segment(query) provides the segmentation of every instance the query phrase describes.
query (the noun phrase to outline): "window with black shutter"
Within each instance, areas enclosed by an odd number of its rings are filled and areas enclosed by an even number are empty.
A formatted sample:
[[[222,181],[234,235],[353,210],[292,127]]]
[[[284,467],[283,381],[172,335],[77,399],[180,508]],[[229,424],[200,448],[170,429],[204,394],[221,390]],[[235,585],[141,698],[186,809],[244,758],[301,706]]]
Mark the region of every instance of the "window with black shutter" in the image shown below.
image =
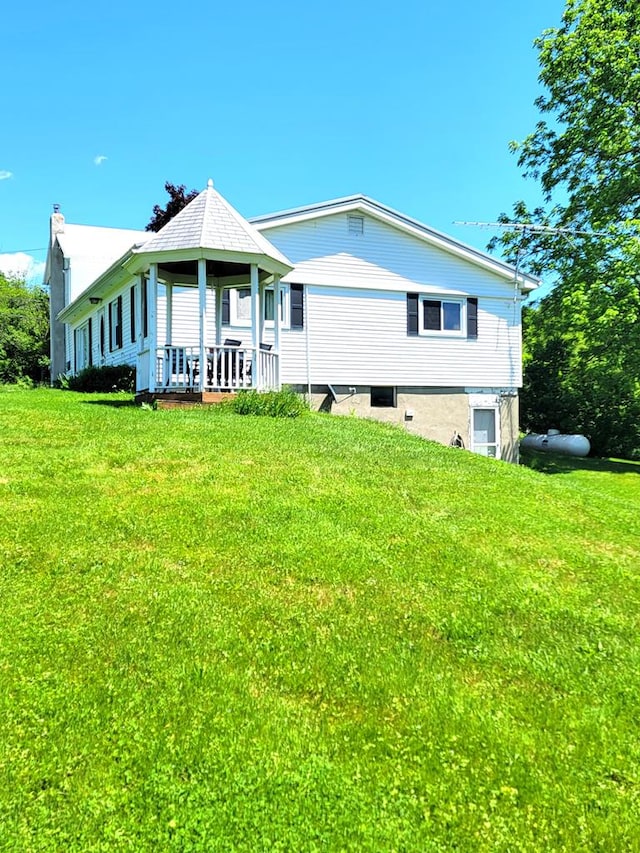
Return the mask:
[[[453,296],[437,298],[431,296],[408,293],[407,298],[407,334],[412,335],[440,335],[450,337],[462,337],[477,338],[477,299],[472,297],[466,298]]]
[[[109,340],[110,350],[113,351],[122,347],[123,340],[122,331],[122,296],[120,296],[109,304]]]
[[[290,284],[290,329],[302,329],[304,326],[304,292],[302,284]]]

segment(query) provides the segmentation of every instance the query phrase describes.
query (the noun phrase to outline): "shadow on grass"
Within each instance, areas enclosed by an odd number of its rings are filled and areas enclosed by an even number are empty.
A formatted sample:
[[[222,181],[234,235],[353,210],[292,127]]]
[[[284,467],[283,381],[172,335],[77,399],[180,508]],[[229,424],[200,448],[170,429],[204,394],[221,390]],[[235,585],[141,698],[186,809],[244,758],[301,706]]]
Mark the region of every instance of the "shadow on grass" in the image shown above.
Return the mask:
[[[528,449],[521,451],[521,464],[541,473],[548,474],[567,474],[576,471],[584,471],[605,472],[619,474],[631,473],[640,474],[640,463],[630,461],[594,458],[582,458],[544,452],[538,452]]]
[[[116,408],[133,407],[137,406],[135,400],[111,400],[106,399],[102,400],[87,400],[82,402],[85,404],[106,406]]]

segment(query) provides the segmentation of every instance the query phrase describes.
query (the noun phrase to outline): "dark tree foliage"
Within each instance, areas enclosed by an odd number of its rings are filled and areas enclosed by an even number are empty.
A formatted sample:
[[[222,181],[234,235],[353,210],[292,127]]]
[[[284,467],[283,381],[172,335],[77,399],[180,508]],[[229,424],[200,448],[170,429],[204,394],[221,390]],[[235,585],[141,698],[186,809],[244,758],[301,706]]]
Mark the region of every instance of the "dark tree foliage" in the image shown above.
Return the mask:
[[[174,185],[166,181],[164,187],[170,198],[165,207],[163,208],[156,204],[153,209],[153,215],[149,223],[145,226],[145,230],[149,231],[158,232],[163,227],[192,200],[198,195],[198,191],[194,189],[187,192],[185,185]]]
[[[540,182],[547,206],[530,211],[524,202],[516,202],[512,216],[501,215],[501,220],[544,224],[567,231],[554,234],[506,231],[497,241],[512,262],[517,257],[532,271],[557,281],[553,292],[524,314],[525,372],[522,400],[522,424],[525,429],[544,430],[550,427],[587,434],[597,455],[640,456],[640,129],[640,4],[635,0],[568,0],[560,27],[545,31],[536,43],[545,93],[536,103],[544,117],[522,144],[511,144],[526,175]]]
[[[0,383],[10,383],[27,379],[37,382],[43,381],[48,377],[49,355],[49,296],[42,288],[31,288],[21,279],[0,274]]]

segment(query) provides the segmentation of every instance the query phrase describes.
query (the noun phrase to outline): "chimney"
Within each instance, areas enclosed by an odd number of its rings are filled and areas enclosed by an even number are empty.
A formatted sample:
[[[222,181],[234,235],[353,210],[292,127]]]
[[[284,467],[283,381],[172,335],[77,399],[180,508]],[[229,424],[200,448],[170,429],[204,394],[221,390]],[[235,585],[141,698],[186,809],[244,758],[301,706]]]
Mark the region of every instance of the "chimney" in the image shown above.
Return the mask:
[[[65,222],[63,214],[59,212],[60,208],[60,204],[53,204],[53,213],[50,220],[51,242],[53,244],[56,235],[60,233],[64,233],[64,226]]]

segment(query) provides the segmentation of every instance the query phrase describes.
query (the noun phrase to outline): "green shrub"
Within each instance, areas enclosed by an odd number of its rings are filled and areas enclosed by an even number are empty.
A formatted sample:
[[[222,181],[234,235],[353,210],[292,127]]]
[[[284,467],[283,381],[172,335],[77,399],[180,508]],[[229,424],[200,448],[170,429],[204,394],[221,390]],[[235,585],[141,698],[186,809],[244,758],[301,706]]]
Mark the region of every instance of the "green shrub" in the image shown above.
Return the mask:
[[[118,391],[133,392],[135,388],[135,368],[128,365],[113,365],[109,366],[90,366],[80,371],[77,375],[68,377],[64,376],[58,377],[58,385],[64,389],[81,392],[107,392]]]
[[[308,407],[302,397],[290,389],[286,388],[280,391],[264,392],[258,392],[254,390],[240,392],[230,403],[230,407],[235,413],[245,415],[256,415],[283,418],[295,418],[307,411]]]

